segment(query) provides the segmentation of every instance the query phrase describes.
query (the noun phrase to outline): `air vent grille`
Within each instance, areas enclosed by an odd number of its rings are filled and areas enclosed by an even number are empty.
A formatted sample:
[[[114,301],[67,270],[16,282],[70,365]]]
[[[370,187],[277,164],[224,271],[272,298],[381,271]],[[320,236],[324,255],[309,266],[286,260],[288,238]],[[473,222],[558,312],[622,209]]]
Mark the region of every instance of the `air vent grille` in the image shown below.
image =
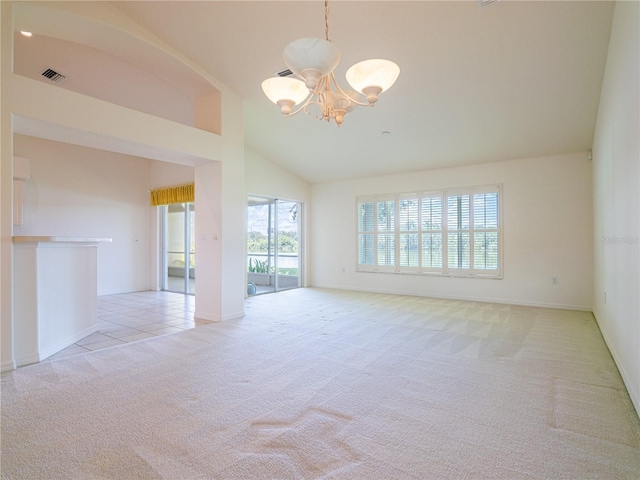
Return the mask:
[[[67,78],[66,76],[61,74],[50,68],[47,68],[40,74],[44,77],[55,83],[60,83],[66,80]]]
[[[283,70],[278,72],[277,71],[275,75],[281,77],[286,77],[293,76],[293,72],[289,69],[287,69]]]

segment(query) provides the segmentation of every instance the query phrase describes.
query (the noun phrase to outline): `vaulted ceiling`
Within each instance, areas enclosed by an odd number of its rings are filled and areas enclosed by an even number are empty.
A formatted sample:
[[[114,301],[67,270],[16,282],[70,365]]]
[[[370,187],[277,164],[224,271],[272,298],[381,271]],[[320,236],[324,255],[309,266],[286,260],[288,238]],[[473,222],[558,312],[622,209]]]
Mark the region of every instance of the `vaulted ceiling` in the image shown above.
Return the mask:
[[[335,75],[345,88],[344,73],[350,65],[366,58],[385,58],[395,61],[402,69],[397,83],[381,96],[375,108],[359,107],[347,116],[342,127],[315,119],[315,113],[284,118],[262,92],[260,82],[285,67],[281,55],[286,44],[300,37],[324,37],[324,3],[320,1],[115,1],[112,5],[209,72],[244,99],[245,145],[311,183],[589,150],[592,142],[614,6],[613,2],[559,1],[544,2],[504,1],[481,8],[476,1],[330,1],[329,36],[343,56]]]

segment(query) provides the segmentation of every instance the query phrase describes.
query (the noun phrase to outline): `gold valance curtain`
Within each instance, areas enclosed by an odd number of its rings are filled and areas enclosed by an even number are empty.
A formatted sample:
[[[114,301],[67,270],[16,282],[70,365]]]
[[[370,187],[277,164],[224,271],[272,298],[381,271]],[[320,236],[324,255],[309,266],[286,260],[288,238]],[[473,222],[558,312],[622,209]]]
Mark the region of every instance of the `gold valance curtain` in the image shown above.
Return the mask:
[[[190,184],[176,185],[178,186],[164,187],[150,190],[150,202],[152,206],[167,205],[177,203],[181,203],[194,202],[194,183],[188,183]]]

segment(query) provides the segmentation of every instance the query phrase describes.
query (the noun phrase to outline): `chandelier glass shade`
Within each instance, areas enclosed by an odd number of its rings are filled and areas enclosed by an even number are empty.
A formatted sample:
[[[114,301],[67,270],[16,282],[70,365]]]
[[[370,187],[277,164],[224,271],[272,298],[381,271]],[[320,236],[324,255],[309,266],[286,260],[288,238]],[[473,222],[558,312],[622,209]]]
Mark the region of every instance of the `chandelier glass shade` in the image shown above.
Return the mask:
[[[345,115],[358,106],[373,106],[376,102],[379,94],[391,87],[399,76],[400,69],[394,62],[382,59],[371,59],[357,63],[349,68],[345,77],[354,90],[343,90],[337,82],[334,71],[340,60],[340,51],[328,40],[328,0],[325,0],[325,39],[313,38],[302,38],[289,43],[283,51],[283,60],[295,77],[283,77],[277,76],[269,78],[262,83],[262,88],[266,96],[274,103],[280,106],[281,113],[286,116],[294,115],[302,111],[309,113],[307,108],[312,105],[319,106],[321,114],[320,118],[341,125]]]
[[[294,78],[286,77],[273,77],[265,80],[262,84],[262,88],[267,97],[274,103],[280,106],[283,114],[289,115],[293,106],[302,102],[308,97],[309,91],[304,82]]]
[[[329,41],[315,38],[302,38],[292,42],[286,46],[283,52],[283,59],[288,68],[297,76],[303,79],[307,87],[311,90],[315,88],[322,77],[324,77],[333,71],[337,66],[340,60],[340,53],[336,47]]]

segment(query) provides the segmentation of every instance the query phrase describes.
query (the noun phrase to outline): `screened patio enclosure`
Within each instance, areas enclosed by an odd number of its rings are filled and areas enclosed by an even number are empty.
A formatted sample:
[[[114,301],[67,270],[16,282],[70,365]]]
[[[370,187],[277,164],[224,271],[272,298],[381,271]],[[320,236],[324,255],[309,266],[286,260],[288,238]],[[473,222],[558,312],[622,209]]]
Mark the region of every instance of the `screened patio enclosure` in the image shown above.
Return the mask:
[[[275,292],[300,287],[302,275],[302,239],[301,230],[302,204],[292,201],[251,196],[248,198],[247,217],[247,294],[251,295]]]
[[[161,262],[163,274],[162,279],[162,290],[195,295],[195,203],[186,202],[167,205],[161,207],[160,227],[162,234],[162,247]]]

